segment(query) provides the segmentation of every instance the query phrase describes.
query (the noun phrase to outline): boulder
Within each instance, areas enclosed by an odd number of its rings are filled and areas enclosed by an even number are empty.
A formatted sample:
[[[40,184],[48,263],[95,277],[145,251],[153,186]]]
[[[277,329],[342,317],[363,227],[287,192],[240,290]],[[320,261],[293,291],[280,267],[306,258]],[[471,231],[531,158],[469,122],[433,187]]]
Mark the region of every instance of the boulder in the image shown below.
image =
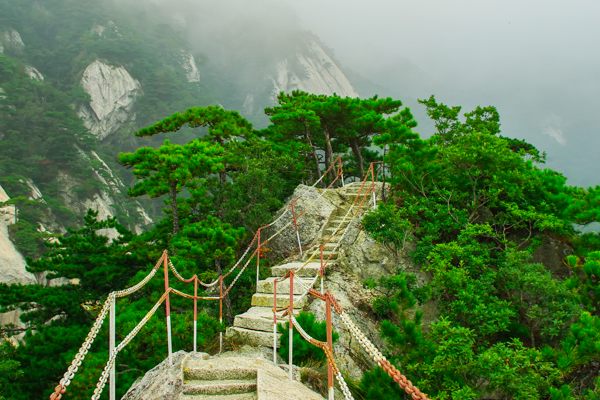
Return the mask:
[[[88,104],[82,104],[79,110],[79,114],[83,119],[86,127],[101,140],[115,132],[122,124],[135,118],[132,114],[134,103],[141,90],[140,83],[132,77],[124,67],[111,66],[100,60],[96,60],[85,69],[81,81],[81,85],[85,92],[89,94],[92,101]]]
[[[300,184],[287,200],[284,207],[275,215],[275,223],[261,234],[261,243],[276,233],[281,230],[280,234],[271,240],[266,246],[270,250],[285,256],[299,252],[297,238],[292,216],[291,203],[294,199],[294,211],[297,216],[304,212],[303,216],[298,219],[298,229],[303,248],[311,247],[319,239],[327,221],[332,214],[343,201],[336,190],[319,189]]]

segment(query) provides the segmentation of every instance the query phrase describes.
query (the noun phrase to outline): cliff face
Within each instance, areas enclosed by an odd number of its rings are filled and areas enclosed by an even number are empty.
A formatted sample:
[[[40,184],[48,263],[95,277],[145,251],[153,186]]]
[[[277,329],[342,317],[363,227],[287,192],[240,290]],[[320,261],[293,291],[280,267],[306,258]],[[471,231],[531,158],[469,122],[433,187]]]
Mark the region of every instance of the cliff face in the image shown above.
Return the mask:
[[[82,104],[79,109],[79,114],[83,120],[86,127],[100,140],[115,132],[120,126],[128,120],[134,119],[133,107],[141,87],[139,81],[134,80],[125,68],[111,66],[102,61],[96,60],[85,69],[80,83],[84,91],[90,96],[91,100],[90,104]]]
[[[334,93],[342,97],[359,97],[357,93],[347,78],[333,60],[316,41],[312,40],[307,44],[305,51],[296,53],[297,60],[301,66],[305,69],[304,74],[300,75],[289,68],[289,59],[283,60],[277,64],[277,71],[275,76],[271,78],[273,82],[273,99],[282,91],[288,93],[294,90],[299,90],[316,94],[333,95]]]
[[[0,283],[13,284],[30,284],[36,282],[35,276],[25,270],[26,261],[11,241],[9,237],[8,227],[14,223],[18,217],[18,209],[13,205],[8,205],[0,209]],[[0,203],[10,200],[4,189],[0,186]]]

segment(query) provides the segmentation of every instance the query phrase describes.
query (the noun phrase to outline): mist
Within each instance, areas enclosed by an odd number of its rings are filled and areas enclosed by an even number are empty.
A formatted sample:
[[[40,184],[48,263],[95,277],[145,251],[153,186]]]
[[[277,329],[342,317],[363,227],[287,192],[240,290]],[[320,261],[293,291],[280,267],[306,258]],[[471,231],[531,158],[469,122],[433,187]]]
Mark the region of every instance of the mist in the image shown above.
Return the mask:
[[[589,1],[532,1],[430,0],[419,1],[375,0],[367,2],[354,0],[222,0],[120,0],[156,16],[183,32],[205,71],[204,79],[211,79],[212,70],[239,86],[240,94],[268,84],[264,80],[284,54],[292,59],[298,47],[302,46],[301,33],[308,30],[317,35],[333,51],[342,68],[350,78],[360,75],[375,84],[360,95],[393,96],[411,108],[419,123],[417,130],[423,137],[429,137],[435,129],[416,100],[435,95],[438,101],[448,105],[461,105],[465,113],[478,106],[495,105],[500,112],[502,135],[526,140],[548,154],[546,166],[566,174],[571,185],[590,186],[600,184],[598,171],[600,134],[595,114],[600,107],[600,58],[598,54],[600,3]],[[234,99],[229,104],[240,108],[243,99]]]
[[[352,0],[284,0],[292,5],[306,27],[321,37],[334,50],[341,63],[375,82],[411,106],[421,123],[417,130],[424,136],[430,136],[434,127],[423,120],[423,109],[414,101],[435,94],[438,101],[450,105],[461,105],[466,112],[479,105],[495,105],[500,112],[503,135],[527,140],[548,154],[547,166],[564,173],[569,179],[569,184],[586,186],[600,184],[599,168],[600,130],[596,116],[600,103],[600,56],[598,52],[600,37],[600,3],[591,1],[496,1],[460,0],[451,2],[440,0],[411,1],[375,0],[367,2]]]

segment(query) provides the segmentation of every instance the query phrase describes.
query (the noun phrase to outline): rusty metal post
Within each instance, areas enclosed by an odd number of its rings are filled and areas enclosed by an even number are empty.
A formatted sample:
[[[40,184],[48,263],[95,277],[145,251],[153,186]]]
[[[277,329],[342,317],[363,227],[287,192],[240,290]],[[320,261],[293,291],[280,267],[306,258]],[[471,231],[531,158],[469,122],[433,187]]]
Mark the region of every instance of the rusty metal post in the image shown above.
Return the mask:
[[[274,281],[274,288],[273,290],[274,294],[273,317],[273,360],[274,364],[277,364],[277,314],[276,316],[277,308],[277,278],[275,278]]]
[[[259,279],[259,270],[260,250],[260,235],[261,231],[260,227],[258,231],[257,252],[257,262],[256,281],[256,293],[258,293]]]
[[[291,382],[293,379],[293,323],[292,319],[293,315],[293,307],[294,303],[293,292],[294,294],[293,284],[294,274],[292,269],[289,279],[290,279],[290,300],[288,309],[289,311],[289,371],[289,378]]]
[[[168,350],[168,355],[169,365],[171,366],[173,365],[172,360],[172,343],[171,328],[170,307],[169,292],[168,269],[168,256],[164,256],[164,266],[165,288],[165,292],[167,292],[165,303],[166,305],[166,318],[167,328]]]
[[[371,174],[373,179],[372,186],[373,203],[373,207],[376,208],[376,203],[375,184],[375,179],[376,181],[375,173],[375,169],[372,165],[371,170]]]
[[[115,333],[116,329],[116,296],[113,296],[111,303],[109,315],[109,358],[113,353],[116,346],[116,337]],[[115,362],[110,370],[109,383],[109,400],[116,400],[116,375]]]
[[[302,244],[301,243],[297,222],[295,214],[294,204],[292,202],[291,206],[293,215],[293,219],[297,236],[297,238],[299,246],[300,255],[303,256]]]
[[[220,293],[219,297],[220,305],[219,322],[222,324],[223,304],[223,276],[219,276],[220,283],[219,281],[220,289]],[[220,332],[220,351],[218,352],[222,353],[223,347],[223,332]]]
[[[332,323],[331,318],[331,300],[328,295],[325,300],[326,302],[326,318],[327,340],[327,344],[333,355]],[[328,361],[328,400],[334,400],[334,379],[333,370],[331,365]]]

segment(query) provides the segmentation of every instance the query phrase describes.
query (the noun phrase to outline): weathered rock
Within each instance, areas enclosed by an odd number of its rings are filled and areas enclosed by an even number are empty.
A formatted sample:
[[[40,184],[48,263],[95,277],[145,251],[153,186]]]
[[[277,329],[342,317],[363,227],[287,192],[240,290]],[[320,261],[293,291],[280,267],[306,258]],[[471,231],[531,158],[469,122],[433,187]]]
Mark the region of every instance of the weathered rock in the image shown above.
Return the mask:
[[[25,71],[29,76],[30,78],[38,81],[39,82],[43,82],[44,80],[44,78],[42,74],[35,68],[31,66],[25,66]]]
[[[0,54],[4,54],[3,53],[5,49],[10,50],[17,53],[21,52],[25,46],[19,34],[16,30],[12,29],[8,29],[0,34]]]
[[[17,217],[17,208],[13,205],[8,205],[0,209],[0,282],[10,284],[31,284],[37,282],[34,275],[26,271],[26,261],[11,241],[9,237],[8,227],[14,223]],[[0,203],[7,202],[10,198],[0,185]]]
[[[117,67],[111,66],[97,59],[84,70],[81,82],[82,87],[90,96],[91,102],[80,107],[79,114],[83,119],[86,127],[101,140],[113,133],[124,123],[135,118],[132,112],[136,97],[140,94],[140,83],[132,77],[124,67]]]
[[[342,97],[358,97],[358,94],[352,86],[347,78],[331,58],[316,41],[310,41],[306,47],[306,52],[301,52],[297,53],[297,60],[304,69],[305,67],[305,73],[300,76],[295,72],[291,70],[287,59],[277,64],[277,71],[276,76],[272,78],[274,87],[273,94],[274,100],[281,91],[290,93],[294,90],[301,90],[309,93],[331,95],[335,93]]]
[[[329,217],[343,201],[335,190],[327,190],[314,188],[303,185],[299,185],[287,201],[284,207],[274,216],[278,218],[286,211],[286,216],[276,221],[270,228],[265,230],[265,236],[269,237],[281,230],[283,231],[266,245],[267,247],[276,252],[285,256],[299,252],[296,233],[292,219],[292,211],[289,204],[295,199],[294,208],[296,215],[305,212],[298,221],[298,228],[303,248],[312,246],[319,237]]]
[[[183,386],[182,371],[182,363],[188,354],[183,351],[179,351],[173,354],[173,366],[169,366],[168,358],[134,382],[132,386],[122,398],[122,400],[178,400]]]
[[[174,354],[174,365],[170,368],[166,360],[150,371],[142,378],[135,382],[123,398],[123,400],[151,400],[218,399],[301,400],[320,400],[324,398],[296,381],[290,381],[286,373],[271,361],[272,354],[245,346],[238,350],[211,357],[204,353],[189,353],[179,352]]]
[[[572,273],[571,269],[564,264],[563,261],[566,257],[574,252],[572,248],[565,243],[551,236],[544,235],[542,238],[542,244],[536,249],[532,255],[530,262],[535,263],[541,263],[551,272],[553,277],[560,280],[563,280],[569,277]]]
[[[182,51],[182,56],[180,64],[186,72],[186,77],[187,75],[188,82],[200,82],[200,73],[197,67],[195,59],[192,54],[188,53],[189,52]]]

